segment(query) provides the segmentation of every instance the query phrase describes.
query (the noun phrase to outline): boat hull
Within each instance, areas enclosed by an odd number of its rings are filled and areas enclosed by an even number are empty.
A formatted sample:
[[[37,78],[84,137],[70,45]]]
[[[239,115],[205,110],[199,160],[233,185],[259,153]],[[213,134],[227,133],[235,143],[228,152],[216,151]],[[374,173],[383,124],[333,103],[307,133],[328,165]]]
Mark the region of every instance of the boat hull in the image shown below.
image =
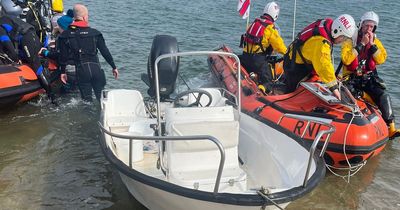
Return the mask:
[[[46,92],[42,88],[39,82],[37,77],[32,69],[26,65],[19,65],[15,66],[9,65],[2,65],[0,68],[0,107],[7,107],[24,102],[36,97],[40,94]],[[51,70],[49,75],[49,79],[51,83],[55,82],[59,77],[59,72],[56,70]]]
[[[192,209],[259,209],[264,206],[268,209],[277,209],[276,204],[284,208],[291,202],[301,197],[315,189],[325,176],[325,167],[323,159],[317,153],[313,153],[312,160],[308,151],[296,142],[290,139],[284,134],[243,113],[240,116],[240,139],[239,162],[246,168],[250,181],[246,185],[249,189],[238,192],[218,192],[199,190],[189,186],[182,186],[169,181],[165,174],[157,166],[157,154],[145,154],[142,160],[138,160],[130,166],[123,153],[128,145],[115,144],[116,138],[104,133],[98,141],[107,160],[116,168],[128,190],[137,200],[150,209],[188,209],[188,205]],[[109,97],[108,92],[103,100],[103,110],[101,116],[101,123],[116,132],[125,132],[126,126],[132,124],[127,117],[114,119],[104,110],[112,108],[111,104],[121,104],[121,102],[113,103],[113,97]],[[268,199],[258,195],[257,190],[266,187]],[[308,166],[311,169],[306,182],[305,177]],[[152,124],[155,120],[149,121],[139,119],[140,122],[146,122]],[[131,104],[139,103],[129,103],[127,110],[132,110]],[[142,127],[150,127],[146,126],[138,126],[138,133]],[[116,97],[121,100],[128,97]],[[272,141],[260,141],[267,138]],[[131,123],[126,123],[121,120],[127,120]],[[282,150],[287,148],[288,154]],[[306,164],[311,160],[311,166]],[[118,111],[125,110],[118,107]],[[150,139],[157,138],[150,135]],[[221,190],[226,189],[226,187],[220,187]]]
[[[128,177],[122,173],[120,173],[121,178],[124,183],[131,194],[141,203],[149,209],[160,210],[164,209],[167,210],[173,209],[176,210],[185,210],[189,209],[194,210],[214,209],[225,210],[259,210],[261,206],[248,206],[232,205],[221,203],[212,202],[199,199],[190,198],[165,191],[142,183]],[[283,203],[278,205],[282,208],[285,208],[289,203]],[[266,209],[277,209],[277,207],[268,205]]]
[[[166,209],[187,210],[189,205],[191,209],[197,210],[208,209],[259,209],[264,206],[268,209],[279,209],[270,201],[265,199],[258,195],[253,193],[245,194],[219,193],[215,194],[213,192],[209,192],[183,187],[167,182],[164,178],[142,173],[128,166],[117,157],[115,151],[113,151],[111,143],[107,141],[104,135],[102,135],[99,142],[106,159],[114,166],[119,173],[122,180],[129,192],[141,203],[149,209]],[[318,154],[314,154],[315,164],[315,171],[311,174],[306,187],[300,186],[296,187],[279,192],[273,192],[268,195],[279,207],[284,208],[292,201],[301,197],[313,190],[321,181],[325,175],[324,161],[318,157]],[[301,174],[304,172],[298,172]]]

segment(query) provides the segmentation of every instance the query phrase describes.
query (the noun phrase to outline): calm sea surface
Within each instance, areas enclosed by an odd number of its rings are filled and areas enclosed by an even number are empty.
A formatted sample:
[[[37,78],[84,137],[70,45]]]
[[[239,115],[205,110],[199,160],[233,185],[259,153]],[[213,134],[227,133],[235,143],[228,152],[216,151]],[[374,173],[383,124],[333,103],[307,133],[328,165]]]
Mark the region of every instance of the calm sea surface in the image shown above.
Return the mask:
[[[128,193],[116,172],[105,159],[98,144],[99,131],[96,123],[99,118],[99,108],[94,105],[83,104],[77,93],[61,96],[59,107],[50,106],[45,99],[37,100],[0,112],[0,209],[146,209]],[[140,80],[140,74],[146,71],[146,63],[153,36],[157,34],[167,34],[177,37],[181,51],[196,50],[211,50],[223,44],[230,46],[235,52],[240,53],[238,46],[241,33],[245,30],[246,21],[241,19],[236,12],[237,0],[206,0],[196,1],[160,0],[156,1],[118,0],[86,0],[90,13],[90,25],[102,31],[122,76],[119,80],[112,79],[111,68],[103,62],[108,80],[107,88],[130,88],[146,90],[145,84]],[[352,178],[349,183],[329,173],[316,190],[289,205],[288,209],[400,209],[400,144],[398,139],[388,143],[385,150],[377,157],[373,159]],[[321,1],[297,0],[296,33],[309,23],[318,18],[333,17],[343,13],[351,14],[357,21],[364,11],[373,10],[381,16],[377,34],[385,46],[389,55],[386,63],[379,67],[380,74],[387,82],[392,99],[395,114],[400,117],[400,104],[399,73],[400,59],[398,31],[400,27],[400,2],[396,0],[379,1],[353,0]],[[277,1],[281,6],[281,13],[278,22],[287,45],[292,38],[294,1]],[[181,63],[192,68],[191,72],[185,72],[183,76],[191,84],[201,84],[208,76],[204,58],[195,58]],[[251,19],[261,14],[265,1],[253,1]],[[76,1],[65,1],[65,7],[70,8]],[[335,54],[341,49],[336,47]]]

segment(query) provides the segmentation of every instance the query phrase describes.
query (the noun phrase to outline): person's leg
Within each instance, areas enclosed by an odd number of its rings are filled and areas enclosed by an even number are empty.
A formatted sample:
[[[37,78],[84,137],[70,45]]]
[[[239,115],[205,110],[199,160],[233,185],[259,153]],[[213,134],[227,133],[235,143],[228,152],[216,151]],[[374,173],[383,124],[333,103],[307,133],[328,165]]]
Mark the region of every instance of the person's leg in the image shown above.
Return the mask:
[[[100,101],[101,95],[101,93],[104,88],[106,84],[106,78],[104,72],[101,68],[100,64],[96,63],[90,63],[91,70],[92,74],[92,86],[97,100]]]
[[[265,59],[258,61],[258,65],[260,77],[260,84],[265,88],[264,92],[269,93],[273,88],[273,77],[272,73],[271,68],[268,62],[265,61]]]
[[[390,95],[385,91],[379,98],[377,101],[377,104],[382,114],[383,119],[384,119],[388,126],[389,130],[389,138],[392,139],[400,136],[400,130],[396,129],[395,122],[395,117],[392,108],[392,104]]]
[[[92,90],[91,79],[91,75],[88,64],[86,63],[76,67],[76,75],[78,87],[81,94],[81,98],[85,101],[87,101],[91,102],[92,100]]]
[[[365,85],[364,90],[373,100],[378,107],[382,114],[382,117],[387,124],[389,128],[389,138],[394,138],[400,136],[400,131],[396,129],[395,124],[395,117],[392,108],[392,104],[390,96],[385,89],[381,86],[377,84],[372,80]]]
[[[363,90],[369,95],[378,107],[380,110],[382,114],[382,116],[386,123],[390,123],[394,118],[393,112],[392,109],[392,105],[390,97],[383,88],[378,85],[371,79],[367,81],[366,81],[363,86]]]
[[[254,63],[253,56],[251,54],[247,53],[243,53],[243,54],[240,58],[241,65],[242,65],[249,74],[252,72],[254,72]]]
[[[295,91],[297,88],[300,82],[303,81],[307,80],[310,76],[310,70],[303,64],[295,64],[293,67],[289,66],[285,69],[284,68],[283,82],[285,83],[286,87],[286,93],[290,93]]]
[[[66,71],[67,77],[68,79],[66,84],[63,84],[62,88],[65,93],[69,93],[75,91],[77,88],[77,84],[76,73],[75,66],[73,65],[67,65],[66,67]]]
[[[250,76],[257,84],[261,90],[265,93],[269,92],[271,89],[269,83],[273,82],[272,81],[272,74],[268,64],[264,55],[251,54],[247,53],[243,53],[241,57],[242,66],[246,69]]]

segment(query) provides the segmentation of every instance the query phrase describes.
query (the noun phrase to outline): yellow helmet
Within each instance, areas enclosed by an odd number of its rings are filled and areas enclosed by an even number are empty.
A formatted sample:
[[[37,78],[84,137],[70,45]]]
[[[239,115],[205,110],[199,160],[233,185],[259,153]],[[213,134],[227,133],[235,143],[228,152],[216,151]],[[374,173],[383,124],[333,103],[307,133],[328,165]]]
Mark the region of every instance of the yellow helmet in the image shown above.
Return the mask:
[[[63,1],[61,0],[52,0],[52,10],[56,12],[60,12],[59,13],[63,12]]]

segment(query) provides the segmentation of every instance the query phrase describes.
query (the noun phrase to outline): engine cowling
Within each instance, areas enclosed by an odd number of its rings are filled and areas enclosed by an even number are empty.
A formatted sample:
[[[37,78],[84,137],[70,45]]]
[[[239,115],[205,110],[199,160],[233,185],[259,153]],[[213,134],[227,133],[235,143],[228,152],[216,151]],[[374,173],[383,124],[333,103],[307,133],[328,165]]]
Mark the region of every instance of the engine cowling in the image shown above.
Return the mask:
[[[155,70],[154,66],[155,64],[155,60],[161,55],[171,53],[176,53],[179,51],[177,42],[177,38],[167,35],[156,35],[153,40],[153,41],[149,57],[148,58],[148,75],[149,85],[148,94],[153,97],[155,94]],[[175,88],[179,65],[179,59],[180,58],[176,57],[161,59],[158,65],[159,85],[160,97],[162,101],[170,98],[170,94],[174,92]]]

